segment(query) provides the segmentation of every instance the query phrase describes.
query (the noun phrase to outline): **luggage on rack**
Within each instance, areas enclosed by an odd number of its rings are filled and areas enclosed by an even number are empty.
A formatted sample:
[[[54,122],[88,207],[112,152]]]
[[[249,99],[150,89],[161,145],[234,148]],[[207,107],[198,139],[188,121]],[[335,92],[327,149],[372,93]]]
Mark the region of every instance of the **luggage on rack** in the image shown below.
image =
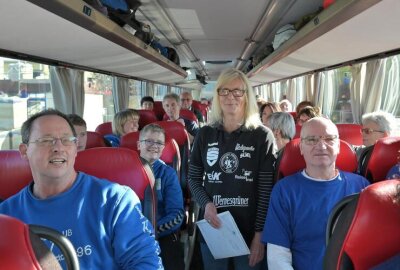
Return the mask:
[[[91,6],[95,9],[107,16],[108,16],[108,12],[107,7],[102,4],[100,0],[84,0],[84,2],[85,2]]]
[[[169,47],[165,47],[168,49],[168,56],[167,58],[174,63],[179,66],[180,65],[180,61],[179,56],[174,48]]]

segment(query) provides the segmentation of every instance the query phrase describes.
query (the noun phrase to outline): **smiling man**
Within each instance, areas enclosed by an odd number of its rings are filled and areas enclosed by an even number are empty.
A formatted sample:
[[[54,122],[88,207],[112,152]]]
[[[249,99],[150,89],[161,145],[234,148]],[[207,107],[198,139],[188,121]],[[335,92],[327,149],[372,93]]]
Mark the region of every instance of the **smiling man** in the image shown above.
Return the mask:
[[[266,221],[263,232],[262,241],[267,244],[267,257],[269,269],[280,269],[313,270],[322,269],[323,258],[325,251],[325,234],[328,217],[335,204],[344,197],[359,192],[368,185],[368,181],[361,176],[354,174],[340,171],[334,166],[340,147],[337,127],[328,119],[317,117],[306,122],[302,128],[300,149],[307,167],[302,171],[281,180],[274,186],[272,193]]]
[[[75,171],[74,165],[77,154],[77,143],[76,132],[67,116],[56,110],[46,110],[30,117],[23,125],[21,131],[23,142],[19,148],[22,157],[28,161],[33,175],[33,182],[18,193],[0,204],[0,213],[15,217],[26,223],[46,226],[61,232],[70,239],[76,250],[79,258],[80,269],[163,269],[160,258],[158,254],[159,250],[150,222],[142,215],[139,199],[131,189],[84,173]],[[63,260],[62,254],[58,251],[53,251],[61,264]]]

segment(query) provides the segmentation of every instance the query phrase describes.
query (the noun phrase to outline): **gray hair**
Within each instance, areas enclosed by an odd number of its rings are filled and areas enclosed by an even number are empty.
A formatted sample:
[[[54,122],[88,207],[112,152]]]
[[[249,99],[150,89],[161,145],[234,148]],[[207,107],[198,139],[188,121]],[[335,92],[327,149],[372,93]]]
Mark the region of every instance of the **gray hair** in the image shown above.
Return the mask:
[[[373,112],[365,114],[362,117],[362,124],[364,125],[368,122],[372,122],[376,123],[381,131],[386,132],[390,135],[391,135],[392,131],[395,130],[396,125],[396,121],[395,117],[391,114],[383,111],[376,111],[378,112]]]
[[[167,99],[174,99],[179,105],[180,101],[180,97],[175,93],[170,93],[166,94],[163,98],[163,102]]]
[[[214,90],[213,99],[210,118],[210,124],[215,126],[223,123],[223,113],[219,101],[218,89],[231,82],[235,80],[240,80],[243,85],[243,90],[246,90],[244,95],[245,99],[245,103],[244,124],[247,128],[255,128],[261,124],[261,120],[259,119],[259,115],[257,103],[254,91],[247,77],[244,73],[237,69],[232,68],[226,70],[221,73],[218,79]]]
[[[273,131],[276,130],[280,130],[282,138],[289,139],[291,140],[294,137],[296,132],[295,127],[295,123],[293,118],[292,115],[286,112],[275,112],[270,115],[268,119],[268,124],[269,128]]]

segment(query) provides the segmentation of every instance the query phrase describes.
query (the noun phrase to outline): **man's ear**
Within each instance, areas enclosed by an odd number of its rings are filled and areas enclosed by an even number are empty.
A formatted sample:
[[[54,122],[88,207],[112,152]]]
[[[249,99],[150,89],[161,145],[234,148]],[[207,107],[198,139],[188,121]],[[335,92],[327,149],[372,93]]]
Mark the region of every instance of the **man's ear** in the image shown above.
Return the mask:
[[[137,144],[137,148],[140,152],[140,141],[138,139]]]
[[[19,151],[21,155],[22,158],[26,160],[28,160],[27,153],[27,145],[22,143],[19,146]]]
[[[301,141],[300,142],[299,144],[300,153],[301,153],[301,155],[303,156],[303,145]],[[301,139],[300,139],[301,140]]]

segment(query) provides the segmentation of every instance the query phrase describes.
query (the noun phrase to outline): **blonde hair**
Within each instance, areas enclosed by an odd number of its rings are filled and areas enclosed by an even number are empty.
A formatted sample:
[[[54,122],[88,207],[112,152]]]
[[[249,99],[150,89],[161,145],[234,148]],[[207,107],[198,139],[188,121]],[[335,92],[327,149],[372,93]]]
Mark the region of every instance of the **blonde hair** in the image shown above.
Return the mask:
[[[243,90],[246,90],[244,95],[245,101],[244,124],[246,128],[255,128],[261,125],[261,121],[259,117],[258,108],[256,99],[254,91],[249,81],[244,73],[236,69],[232,68],[226,70],[221,73],[218,79],[214,90],[213,99],[210,118],[210,124],[215,126],[218,125],[223,124],[223,113],[219,101],[218,89],[222,88],[225,85],[235,80],[240,80],[243,85]]]
[[[124,134],[124,130],[123,128],[126,122],[137,117],[139,120],[140,115],[139,115],[138,111],[137,111],[133,109],[126,109],[121,111],[120,111],[114,115],[114,117],[112,123],[112,128],[113,134],[118,135],[116,136],[121,136]]]

